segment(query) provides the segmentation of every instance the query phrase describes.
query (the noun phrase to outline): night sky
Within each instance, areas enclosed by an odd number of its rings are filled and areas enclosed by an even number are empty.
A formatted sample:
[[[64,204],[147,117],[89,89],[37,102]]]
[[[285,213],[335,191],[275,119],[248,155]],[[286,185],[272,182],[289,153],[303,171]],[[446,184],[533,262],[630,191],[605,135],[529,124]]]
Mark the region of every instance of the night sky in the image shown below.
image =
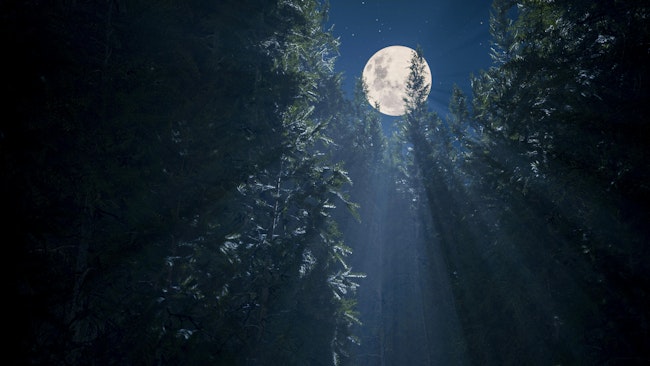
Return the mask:
[[[432,109],[442,115],[445,115],[453,84],[458,84],[469,96],[470,92],[469,74],[489,67],[491,62],[489,54],[489,16],[492,2],[484,0],[340,0],[330,0],[330,6],[328,26],[334,25],[333,34],[340,39],[340,54],[336,63],[337,71],[344,73],[344,87],[347,93],[351,93],[355,78],[359,77],[368,59],[379,49],[392,45],[402,45],[414,48],[421,46],[433,73],[433,85],[429,99]]]

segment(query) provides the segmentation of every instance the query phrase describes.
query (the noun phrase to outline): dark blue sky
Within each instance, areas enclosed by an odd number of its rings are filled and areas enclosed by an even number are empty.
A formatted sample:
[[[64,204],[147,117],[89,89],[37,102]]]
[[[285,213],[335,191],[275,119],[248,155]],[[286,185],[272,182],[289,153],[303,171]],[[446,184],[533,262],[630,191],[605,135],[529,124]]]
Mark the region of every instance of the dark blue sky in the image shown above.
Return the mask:
[[[432,73],[433,82],[430,100],[432,108],[441,114],[445,114],[453,83],[457,84],[469,94],[470,90],[469,75],[490,66],[491,60],[489,56],[489,15],[491,7],[491,0],[330,0],[329,25],[334,25],[333,34],[341,40],[340,53],[336,64],[337,70],[345,74],[344,87],[347,92],[351,91],[355,78],[359,77],[368,59],[377,51],[389,45],[402,45],[414,48],[421,46]]]

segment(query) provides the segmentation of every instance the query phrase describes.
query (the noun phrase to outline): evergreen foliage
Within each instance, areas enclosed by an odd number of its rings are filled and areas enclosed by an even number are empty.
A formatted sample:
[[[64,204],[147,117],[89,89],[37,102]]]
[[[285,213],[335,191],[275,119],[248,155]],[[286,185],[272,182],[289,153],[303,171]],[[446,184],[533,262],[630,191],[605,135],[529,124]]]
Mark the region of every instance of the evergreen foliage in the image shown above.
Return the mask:
[[[650,359],[645,346],[650,338],[648,323],[648,276],[647,255],[649,207],[647,147],[648,52],[647,4],[623,1],[607,3],[556,1],[522,1],[495,0],[491,22],[494,66],[474,77],[472,107],[459,89],[454,87],[446,122],[426,111],[417,56],[413,58],[409,87],[408,111],[401,125],[402,161],[404,176],[411,178],[410,189],[422,184],[422,205],[431,211],[434,232],[439,236],[448,269],[471,363],[483,365],[538,364],[644,364]]]
[[[0,38],[6,50],[5,121],[0,128],[0,161],[5,241],[10,244],[10,309],[13,364],[82,365],[392,365],[396,364],[557,365],[642,365],[650,361],[650,270],[648,258],[650,203],[648,152],[650,7],[641,1],[494,0],[490,25],[493,66],[472,77],[472,97],[453,86],[446,117],[428,110],[422,49],[412,56],[405,111],[389,140],[383,135],[380,114],[367,103],[365,84],[358,78],[352,101],[344,97],[334,65],[338,41],[322,28],[329,6],[316,0],[130,1],[56,2],[10,1],[0,4]]]
[[[345,262],[350,250],[343,243],[331,213],[337,203],[355,209],[342,190],[351,183],[346,171],[330,157],[334,142],[328,135],[333,116],[320,102],[339,85],[332,68],[338,42],[322,29],[325,8],[316,1],[249,1],[192,2],[104,1],[51,3],[13,2],[2,4],[2,35],[14,74],[3,87],[10,97],[8,107],[15,120],[2,126],[3,201],[12,218],[6,235],[17,239],[13,266],[16,312],[21,315],[16,325],[16,362],[38,364],[247,364],[344,364],[358,278]]]

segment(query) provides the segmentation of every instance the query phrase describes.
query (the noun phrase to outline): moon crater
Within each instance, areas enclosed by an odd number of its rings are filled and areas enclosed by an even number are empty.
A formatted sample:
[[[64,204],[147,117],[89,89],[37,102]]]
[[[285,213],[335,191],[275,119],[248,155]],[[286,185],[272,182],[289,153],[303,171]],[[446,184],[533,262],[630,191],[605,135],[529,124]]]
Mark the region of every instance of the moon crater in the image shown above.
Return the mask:
[[[408,47],[402,46],[389,46],[378,51],[369,59],[364,68],[363,73],[363,78],[368,88],[367,93],[368,102],[374,107],[378,103],[380,112],[387,115],[394,116],[402,116],[405,112],[404,98],[406,98],[406,87],[407,81],[410,71],[411,60],[416,51]],[[431,72],[425,59],[424,61],[425,67],[424,72],[425,82],[430,88],[431,82]]]

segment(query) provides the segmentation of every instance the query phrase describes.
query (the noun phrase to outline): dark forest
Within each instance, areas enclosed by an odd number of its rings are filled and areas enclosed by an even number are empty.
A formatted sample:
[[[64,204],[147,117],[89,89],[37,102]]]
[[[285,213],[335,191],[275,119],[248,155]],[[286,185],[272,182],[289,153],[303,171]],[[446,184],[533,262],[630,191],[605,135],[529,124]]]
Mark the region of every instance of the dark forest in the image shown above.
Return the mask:
[[[83,1],[0,1],[0,35],[3,48],[3,118],[0,131],[3,236],[9,265],[9,364],[29,365],[648,365],[650,356],[650,3],[633,0],[494,0],[491,14],[492,66],[471,76],[471,96],[454,87],[446,115],[431,112],[422,75],[422,49],[412,57],[405,113],[387,135],[379,113],[368,104],[361,76],[334,72],[339,42],[325,26],[329,4],[314,0],[229,0],[209,1],[87,0]],[[341,87],[343,77],[358,79],[353,97],[347,97]]]

